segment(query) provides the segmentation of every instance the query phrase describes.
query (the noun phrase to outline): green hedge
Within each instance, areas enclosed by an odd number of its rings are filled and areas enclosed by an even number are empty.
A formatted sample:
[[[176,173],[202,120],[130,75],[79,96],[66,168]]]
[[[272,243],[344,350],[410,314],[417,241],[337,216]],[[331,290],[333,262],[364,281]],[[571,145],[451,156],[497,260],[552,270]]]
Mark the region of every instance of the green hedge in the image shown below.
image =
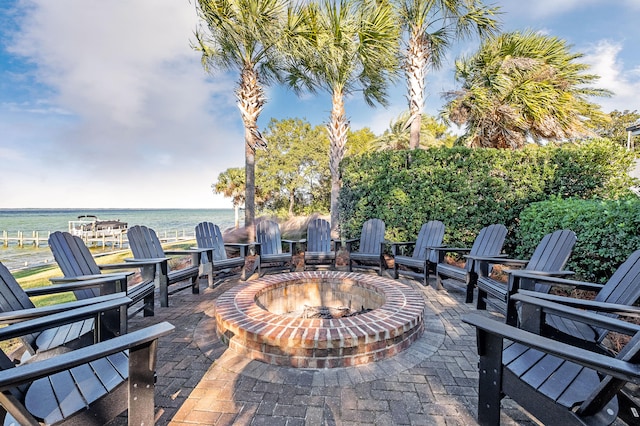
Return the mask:
[[[512,254],[517,245],[515,235],[520,214],[530,203],[549,200],[553,196],[587,199],[617,199],[628,196],[632,180],[627,173],[634,159],[633,154],[607,140],[595,140],[584,144],[566,144],[561,147],[542,147],[531,145],[521,150],[472,149],[460,147],[405,151],[376,152],[345,159],[341,165],[343,185],[339,200],[340,228],[342,237],[349,238],[360,235],[362,223],[369,218],[377,217],[385,221],[387,228],[387,239],[397,241],[414,240],[423,222],[436,219],[446,224],[445,242],[454,245],[470,245],[482,227],[492,223],[503,223],[510,229],[506,250]]]
[[[516,255],[527,259],[544,234],[559,229],[570,229],[577,233],[577,241],[566,268],[574,271],[578,279],[596,282],[605,282],[617,268],[634,251],[640,248],[640,199],[634,197],[626,200],[613,200],[607,201],[571,199],[567,200],[555,199],[544,202],[534,203],[524,209],[520,217],[520,226],[516,235],[521,244],[517,247]]]

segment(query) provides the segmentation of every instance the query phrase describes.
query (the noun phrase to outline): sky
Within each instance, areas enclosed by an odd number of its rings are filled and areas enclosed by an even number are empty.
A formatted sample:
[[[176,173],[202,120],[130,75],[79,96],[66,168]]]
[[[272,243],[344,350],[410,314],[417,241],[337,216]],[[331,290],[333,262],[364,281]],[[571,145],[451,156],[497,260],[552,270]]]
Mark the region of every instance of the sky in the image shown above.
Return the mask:
[[[202,69],[200,54],[191,48],[198,20],[193,0],[0,0],[0,208],[232,208],[230,200],[212,192],[211,186],[225,169],[244,166],[244,140],[242,124],[234,94],[238,78],[233,72],[208,74]],[[604,111],[640,110],[640,0],[545,0],[487,2],[501,7],[502,31],[532,30],[567,40],[572,52],[584,54],[582,61],[592,66],[590,71],[601,76],[596,86],[614,91],[612,98],[596,99]],[[302,118],[314,125],[327,123],[331,107],[330,97],[321,93],[297,95],[283,87],[268,87],[266,104],[258,123],[263,130],[271,119]],[[401,80],[390,88],[390,106],[370,108],[357,92],[346,100],[345,108],[353,130],[368,127],[379,135],[407,108],[405,83]],[[436,116],[443,103],[441,93],[458,88],[453,75],[453,61],[460,55],[471,55],[480,44],[476,39],[454,44],[441,68],[428,74],[425,112]]]

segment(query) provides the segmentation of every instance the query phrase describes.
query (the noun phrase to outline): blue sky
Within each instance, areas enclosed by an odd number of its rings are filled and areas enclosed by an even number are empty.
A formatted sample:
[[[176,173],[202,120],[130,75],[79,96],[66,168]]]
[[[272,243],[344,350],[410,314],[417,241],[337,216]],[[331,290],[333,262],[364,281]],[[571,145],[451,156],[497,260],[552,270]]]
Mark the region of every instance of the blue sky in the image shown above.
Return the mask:
[[[201,66],[199,54],[189,47],[197,21],[192,0],[2,0],[0,8],[0,208],[78,207],[83,208],[204,208],[231,207],[231,202],[211,192],[211,186],[221,171],[244,164],[243,130],[233,93],[238,76],[231,74],[206,75]],[[494,3],[502,7],[503,31],[531,29],[566,39],[601,78],[598,85],[616,92],[611,99],[597,99],[606,113],[616,109],[640,110],[640,25],[640,0],[539,0],[526,2],[502,0]],[[268,102],[259,122],[263,129],[271,118],[303,117],[314,125],[326,123],[331,108],[330,99],[322,94],[299,97],[282,87],[268,88]],[[379,135],[406,107],[404,83],[400,81],[391,91],[389,108],[369,108],[357,94],[347,100],[346,109],[353,129],[369,127]],[[426,113],[436,114],[442,104],[441,93],[456,88],[451,65],[459,54],[470,54],[479,46],[476,40],[455,45],[442,69],[428,75]]]

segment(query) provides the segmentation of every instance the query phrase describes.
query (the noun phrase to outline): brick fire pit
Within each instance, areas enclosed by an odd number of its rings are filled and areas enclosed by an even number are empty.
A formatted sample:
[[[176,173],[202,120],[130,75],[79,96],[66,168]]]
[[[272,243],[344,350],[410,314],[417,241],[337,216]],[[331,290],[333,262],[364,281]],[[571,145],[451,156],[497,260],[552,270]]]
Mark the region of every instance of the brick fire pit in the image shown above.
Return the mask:
[[[332,368],[359,365],[388,358],[409,347],[423,332],[424,303],[421,294],[400,282],[373,275],[333,271],[308,271],[267,276],[241,284],[224,293],[216,300],[215,313],[218,336],[233,350],[247,357],[272,364],[302,368]],[[306,319],[295,316],[295,312],[304,306],[321,306],[330,307],[347,307],[365,312],[357,315],[333,319],[310,318]]]

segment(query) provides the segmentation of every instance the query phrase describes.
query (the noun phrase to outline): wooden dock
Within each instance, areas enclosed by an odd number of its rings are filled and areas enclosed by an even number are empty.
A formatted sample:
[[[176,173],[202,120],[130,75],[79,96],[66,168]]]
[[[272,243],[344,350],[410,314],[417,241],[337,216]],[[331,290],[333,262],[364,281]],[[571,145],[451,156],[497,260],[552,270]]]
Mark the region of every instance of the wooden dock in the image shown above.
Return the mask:
[[[54,231],[15,231],[17,232],[2,231],[1,246],[5,248],[12,246],[22,247],[47,247],[49,235]],[[90,247],[128,248],[128,242],[126,233],[119,233],[121,234],[110,236],[104,235],[100,237],[87,237],[83,238],[86,245]],[[181,230],[166,230],[157,232],[158,237],[162,243],[168,243],[191,240],[195,240],[195,231],[183,229]]]

